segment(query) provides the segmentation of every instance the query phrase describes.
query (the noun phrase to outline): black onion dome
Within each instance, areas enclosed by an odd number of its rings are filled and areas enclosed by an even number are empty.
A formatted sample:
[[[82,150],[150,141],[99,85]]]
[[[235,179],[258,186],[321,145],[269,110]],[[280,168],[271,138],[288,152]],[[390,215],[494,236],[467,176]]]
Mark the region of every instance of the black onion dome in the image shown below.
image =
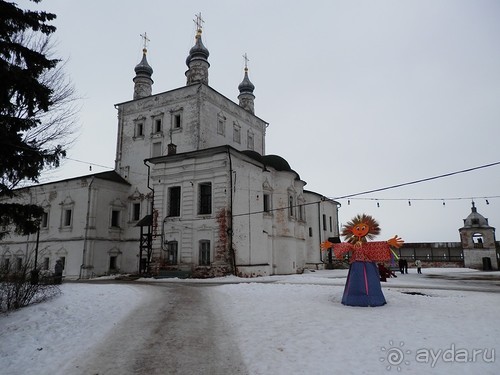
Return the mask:
[[[245,73],[243,81],[239,84],[238,88],[241,94],[242,93],[253,93],[255,87],[249,79],[248,75],[248,71],[249,70],[245,69]]]
[[[292,171],[292,170],[288,162],[283,158],[277,155],[267,155],[262,157],[264,164],[273,168],[278,171]]]
[[[263,158],[261,154],[253,150],[246,150],[241,152],[243,153],[243,154],[261,163],[265,164],[263,160]]]
[[[200,59],[207,60],[209,56],[209,52],[207,48],[204,46],[202,41],[201,34],[196,35],[196,42],[194,46],[190,49],[188,57],[186,59],[186,66],[187,64],[189,67],[189,63],[194,59]]]
[[[136,74],[145,74],[149,76],[151,76],[153,74],[153,70],[151,66],[148,64],[146,56],[146,51],[144,48],[143,53],[143,57],[140,63],[137,65],[136,66],[134,70],[135,70]]]

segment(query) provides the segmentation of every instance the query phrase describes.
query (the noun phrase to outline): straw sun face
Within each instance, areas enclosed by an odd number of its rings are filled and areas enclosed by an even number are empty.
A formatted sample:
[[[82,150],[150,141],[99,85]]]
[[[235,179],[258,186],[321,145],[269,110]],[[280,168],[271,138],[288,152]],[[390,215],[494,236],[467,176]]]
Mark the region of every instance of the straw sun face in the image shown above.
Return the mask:
[[[371,215],[362,214],[355,217],[343,227],[342,236],[344,236],[348,242],[353,242],[361,240],[366,241],[366,238],[371,239],[380,233],[380,228],[378,223]]]
[[[369,231],[369,226],[363,223],[356,225],[352,228],[352,232],[354,236],[359,237],[363,237],[367,235]]]

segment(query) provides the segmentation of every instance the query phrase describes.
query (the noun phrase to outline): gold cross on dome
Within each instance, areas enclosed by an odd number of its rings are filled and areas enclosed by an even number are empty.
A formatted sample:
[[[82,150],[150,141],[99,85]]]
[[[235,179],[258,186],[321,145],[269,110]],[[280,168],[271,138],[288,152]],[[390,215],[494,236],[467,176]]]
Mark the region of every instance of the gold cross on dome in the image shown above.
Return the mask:
[[[247,54],[246,52],[243,56],[245,63],[245,70],[248,70],[248,64],[249,60],[247,56]]]
[[[145,31],[144,34],[140,34],[140,36],[143,40],[143,49],[146,50],[147,50],[147,45],[149,41],[150,43],[150,39],[147,37],[147,33]]]
[[[196,26],[197,32],[201,32],[203,25],[204,21],[205,22],[202,18],[201,12],[195,15],[196,19],[192,21],[194,21]]]

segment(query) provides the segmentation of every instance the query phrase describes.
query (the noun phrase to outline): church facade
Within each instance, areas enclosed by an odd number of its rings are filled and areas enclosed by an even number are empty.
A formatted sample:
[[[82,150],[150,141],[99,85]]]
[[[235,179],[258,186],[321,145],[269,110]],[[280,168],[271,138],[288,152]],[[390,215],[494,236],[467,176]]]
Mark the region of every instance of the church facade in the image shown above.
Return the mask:
[[[318,193],[304,190],[306,184],[282,157],[266,153],[265,136],[268,123],[255,115],[253,86],[246,67],[240,84],[237,104],[209,86],[209,51],[202,43],[202,32],[199,28],[187,59],[186,85],[163,93],[152,94],[153,70],[149,65],[145,48],[142,60],[135,68],[133,100],[115,105],[118,111],[116,158],[115,170],[31,187],[18,190],[16,200],[42,205],[46,214],[42,217],[39,233],[26,237],[9,235],[0,242],[0,261],[3,267],[16,267],[36,256],[41,267],[50,270],[58,258],[64,261],[66,278],[84,278],[116,273],[135,273],[139,271],[154,274],[182,272],[198,277],[210,277],[231,274],[247,277],[266,275],[300,273],[306,268],[323,268],[320,243],[330,237],[338,237],[338,203]]]

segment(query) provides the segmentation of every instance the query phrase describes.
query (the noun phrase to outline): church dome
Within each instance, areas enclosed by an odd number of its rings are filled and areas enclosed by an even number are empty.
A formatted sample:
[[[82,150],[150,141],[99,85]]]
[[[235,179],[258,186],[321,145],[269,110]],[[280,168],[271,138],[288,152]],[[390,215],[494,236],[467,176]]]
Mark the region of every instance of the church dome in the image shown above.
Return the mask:
[[[466,219],[464,219],[464,228],[490,228],[488,221],[485,217],[478,213],[474,203],[473,201],[471,211],[472,211]]]
[[[292,171],[292,170],[288,162],[283,158],[277,155],[267,155],[262,157],[264,164],[273,168],[278,171]]]
[[[186,59],[186,65],[190,66],[189,65],[189,63],[194,59],[196,59],[207,60],[209,56],[209,52],[208,50],[203,44],[200,32],[196,37],[196,42],[194,46],[190,49],[188,57]]]
[[[249,69],[245,68],[245,72],[243,81],[239,84],[238,88],[240,92],[240,94],[245,93],[253,93],[255,87],[249,79],[248,74],[248,70]]]
[[[137,75],[144,74],[148,76],[150,76],[153,74],[153,70],[151,66],[148,64],[146,56],[146,49],[143,49],[143,57],[140,63],[136,66],[134,70]]]
[[[243,153],[243,154],[261,163],[265,164],[263,160],[263,158],[261,154],[253,150],[245,150],[241,152]]]

